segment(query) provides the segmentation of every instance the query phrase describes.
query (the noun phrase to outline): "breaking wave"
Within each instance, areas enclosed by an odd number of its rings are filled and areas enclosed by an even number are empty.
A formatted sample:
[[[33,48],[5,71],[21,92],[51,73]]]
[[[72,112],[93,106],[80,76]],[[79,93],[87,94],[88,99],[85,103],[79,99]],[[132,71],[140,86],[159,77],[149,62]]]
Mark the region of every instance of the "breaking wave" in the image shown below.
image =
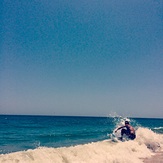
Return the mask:
[[[3,163],[10,163],[17,162],[30,163],[28,162],[39,163],[43,162],[50,163],[54,162],[57,163],[101,163],[105,162],[114,163],[141,163],[143,162],[142,158],[150,157],[154,152],[162,150],[163,144],[163,136],[162,134],[158,134],[151,130],[147,128],[139,127],[136,131],[137,136],[135,140],[133,141],[129,140],[129,141],[122,142],[118,141],[119,142],[114,142],[110,139],[109,139],[102,141],[79,145],[67,147],[54,148],[42,147],[36,148],[38,149],[17,152],[8,154],[1,154],[0,157],[0,162]]]

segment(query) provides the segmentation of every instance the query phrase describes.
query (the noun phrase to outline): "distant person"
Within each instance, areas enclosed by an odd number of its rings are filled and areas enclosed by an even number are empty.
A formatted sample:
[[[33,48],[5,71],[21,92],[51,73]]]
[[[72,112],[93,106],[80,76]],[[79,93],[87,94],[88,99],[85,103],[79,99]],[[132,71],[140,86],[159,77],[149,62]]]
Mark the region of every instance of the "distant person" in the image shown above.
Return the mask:
[[[134,140],[136,137],[135,131],[133,127],[129,124],[129,121],[125,121],[125,125],[120,127],[115,130],[116,133],[119,129],[123,129],[121,131],[121,136],[120,138],[122,141],[124,133],[126,135],[127,135],[128,138],[132,140]]]

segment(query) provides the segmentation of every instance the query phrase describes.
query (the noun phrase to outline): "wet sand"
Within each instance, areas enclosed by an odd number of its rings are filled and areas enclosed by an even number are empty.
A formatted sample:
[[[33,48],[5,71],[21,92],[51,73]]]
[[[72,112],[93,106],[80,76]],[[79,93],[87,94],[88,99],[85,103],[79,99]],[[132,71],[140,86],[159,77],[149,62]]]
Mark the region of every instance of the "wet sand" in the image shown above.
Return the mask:
[[[159,152],[156,153],[156,154],[149,158],[146,158],[142,161],[145,163],[163,163],[163,151]]]

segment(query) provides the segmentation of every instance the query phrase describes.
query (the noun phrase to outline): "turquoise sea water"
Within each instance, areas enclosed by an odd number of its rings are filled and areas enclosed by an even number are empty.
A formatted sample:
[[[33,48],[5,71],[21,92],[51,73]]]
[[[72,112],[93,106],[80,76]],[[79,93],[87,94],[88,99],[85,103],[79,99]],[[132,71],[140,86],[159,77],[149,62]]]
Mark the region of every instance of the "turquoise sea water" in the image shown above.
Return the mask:
[[[34,149],[40,147],[66,147],[74,145],[83,144],[105,140],[109,140],[109,136],[117,126],[123,118],[119,117],[114,118],[110,117],[79,117],[57,116],[36,116],[4,115],[0,115],[0,154],[2,154],[31,149]],[[163,119],[141,118],[129,118],[132,126],[136,129],[140,127],[147,128],[159,134],[163,134]]]

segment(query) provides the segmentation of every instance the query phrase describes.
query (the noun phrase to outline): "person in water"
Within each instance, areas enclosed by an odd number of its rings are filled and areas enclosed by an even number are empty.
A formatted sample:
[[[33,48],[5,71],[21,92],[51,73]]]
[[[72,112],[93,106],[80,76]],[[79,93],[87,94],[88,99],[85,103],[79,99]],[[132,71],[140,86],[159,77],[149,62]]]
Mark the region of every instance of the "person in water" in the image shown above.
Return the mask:
[[[116,133],[119,129],[123,129],[121,131],[121,138],[120,138],[122,141],[123,137],[124,134],[128,136],[129,139],[134,140],[136,137],[135,131],[133,127],[129,124],[129,121],[125,121],[125,125],[120,127],[115,130]]]

